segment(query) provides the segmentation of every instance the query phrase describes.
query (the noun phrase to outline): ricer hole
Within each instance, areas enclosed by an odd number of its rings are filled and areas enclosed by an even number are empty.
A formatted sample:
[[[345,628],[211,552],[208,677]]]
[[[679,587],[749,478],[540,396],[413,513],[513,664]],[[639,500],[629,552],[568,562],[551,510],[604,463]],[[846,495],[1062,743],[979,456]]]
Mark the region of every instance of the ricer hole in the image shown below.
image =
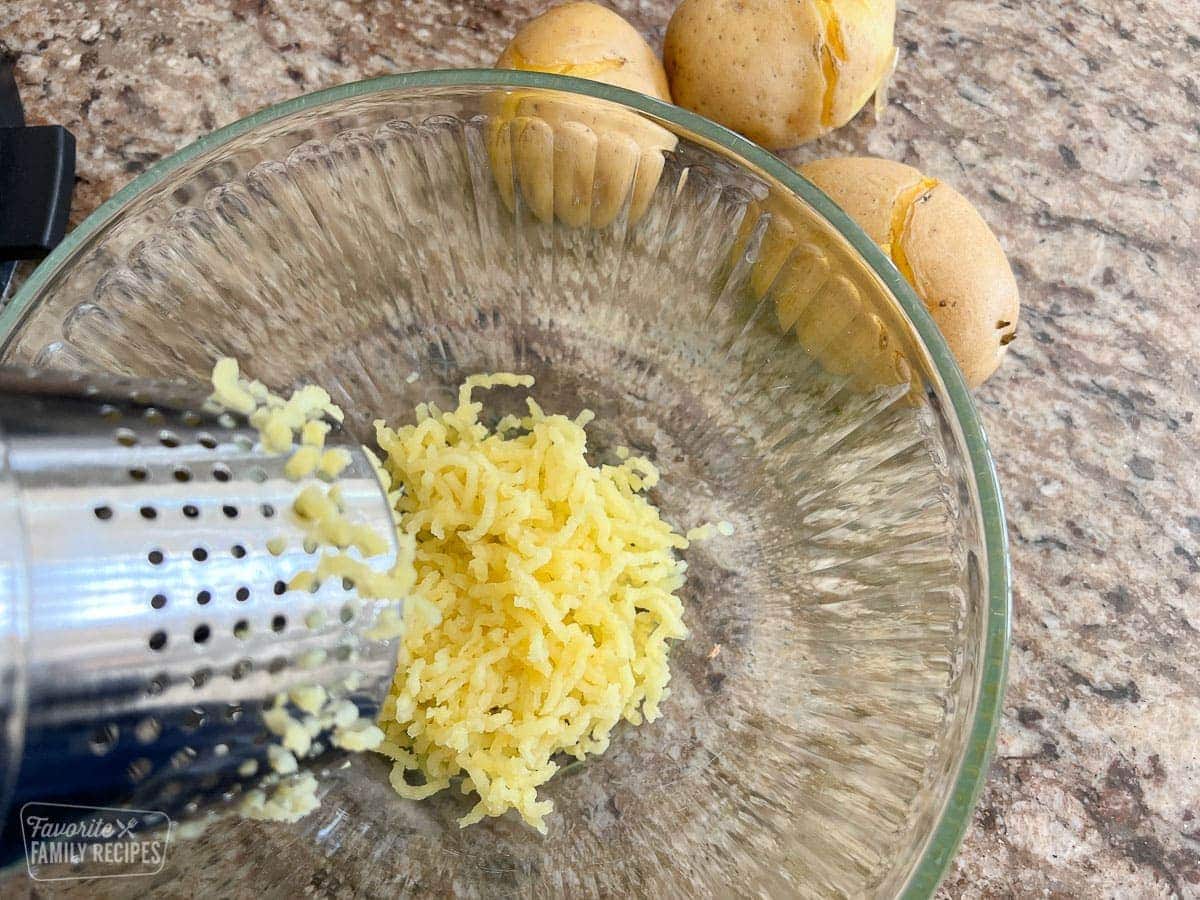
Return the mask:
[[[196,751],[192,748],[188,747],[183,747],[170,756],[170,762],[173,767],[179,769],[187,768],[193,761],[197,755]]]
[[[193,731],[205,725],[207,721],[207,713],[201,708],[197,707],[190,710],[184,717],[182,727],[185,731]]]
[[[113,723],[107,723],[97,727],[89,739],[89,748],[95,755],[100,756],[108,754],[115,746],[119,738],[119,730],[117,725]]]
[[[134,736],[139,743],[145,744],[149,744],[155,741],[161,735],[162,729],[161,723],[156,717],[150,716],[143,719],[136,724],[134,730]]]

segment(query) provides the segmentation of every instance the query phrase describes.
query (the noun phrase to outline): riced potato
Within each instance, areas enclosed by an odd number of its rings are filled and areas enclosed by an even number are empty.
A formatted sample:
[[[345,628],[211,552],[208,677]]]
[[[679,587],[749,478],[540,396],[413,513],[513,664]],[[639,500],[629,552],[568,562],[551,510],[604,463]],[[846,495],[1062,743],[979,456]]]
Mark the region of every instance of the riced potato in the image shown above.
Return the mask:
[[[456,777],[479,799],[460,825],[515,809],[528,824],[544,832],[551,805],[536,792],[557,771],[556,753],[580,758],[606,750],[614,727],[622,719],[634,724],[657,719],[668,691],[670,642],[687,636],[677,591],[683,585],[686,566],[673,552],[688,546],[643,495],[660,477],[648,460],[631,456],[619,465],[593,467],[585,460],[587,410],[574,419],[544,413],[531,398],[524,418],[505,417],[492,431],[480,422],[481,403],[472,399],[473,390],[501,385],[531,387],[529,376],[501,375],[470,377],[461,388],[457,408],[446,412],[422,403],[415,424],[394,429],[377,422],[377,441],[386,455],[384,466],[401,490],[397,503],[402,530],[416,539],[417,593],[437,608],[436,620],[421,606],[409,607],[396,679],[380,720],[387,737],[378,749],[396,761],[391,782],[401,796],[419,800],[447,788]]]
[[[396,676],[377,723],[358,718],[357,706],[312,684],[295,688],[262,714],[265,726],[279,741],[267,749],[271,773],[242,803],[247,817],[293,821],[316,806],[316,783],[299,762],[320,750],[316,737],[331,728],[330,744],[352,751],[375,749],[394,760],[391,783],[402,797],[422,800],[457,781],[478,799],[459,823],[464,826],[513,810],[542,833],[551,806],[537,791],[557,770],[556,753],[580,758],[606,750],[617,722],[653,722],[668,694],[670,642],[687,637],[680,598],[687,565],[675,555],[695,540],[733,533],[730,523],[704,524],[680,536],[643,495],[660,477],[652,463],[619,447],[617,465],[590,466],[585,455],[590,410],[571,418],[544,413],[531,397],[524,417],[505,416],[492,430],[483,425],[473,391],[501,386],[531,388],[532,377],[503,374],[470,376],[462,386],[453,411],[420,403],[414,424],[395,427],[376,421],[377,471],[396,515],[400,553],[394,569],[381,575],[345,551],[354,547],[364,558],[383,552],[388,542],[343,517],[337,487],[310,482],[299,488],[291,510],[315,546],[325,548],[315,569],[292,578],[290,588],[304,589],[327,577],[352,577],[360,598],[405,598],[403,617],[381,615],[369,637],[401,637]],[[293,452],[284,470],[308,478],[329,428],[314,427],[317,415],[341,414],[322,390],[303,388],[286,401],[240,376],[235,362],[222,360],[214,373],[215,399],[249,415],[272,445]]]
[[[374,722],[359,718],[357,706],[317,685],[302,685],[276,697],[273,705],[262,713],[264,726],[279,741],[266,746],[268,769],[259,786],[245,795],[238,809],[245,818],[295,822],[319,806],[316,776],[300,770],[300,760],[324,751],[314,739],[324,730],[331,730],[331,743],[353,752],[376,748],[384,736]],[[341,422],[343,414],[321,387],[303,386],[286,399],[271,392],[263,383],[242,378],[237,361],[225,358],[214,365],[210,405],[243,413],[259,432],[262,448],[269,453],[290,455],[284,465],[284,475],[294,480],[306,479],[320,471],[327,480],[335,480],[352,460],[345,448],[323,449],[330,426],[326,418]],[[413,580],[411,545],[400,538],[400,552],[391,571],[379,573],[362,560],[386,552],[391,545],[387,537],[346,519],[336,483],[326,489],[310,483],[298,491],[291,511],[306,528],[309,540],[324,550],[315,571],[297,574],[290,587],[307,587],[331,574],[358,578],[358,595],[374,599],[402,599],[411,591]],[[241,777],[252,777],[260,770],[256,760],[247,760],[238,768]],[[277,556],[286,549],[281,536],[267,540],[268,551]],[[286,708],[289,701],[302,715],[295,717]],[[206,823],[198,821],[191,830],[199,834]],[[360,552],[362,559],[346,554],[349,547]],[[386,625],[386,608],[379,619]],[[367,638],[395,635],[367,634]]]

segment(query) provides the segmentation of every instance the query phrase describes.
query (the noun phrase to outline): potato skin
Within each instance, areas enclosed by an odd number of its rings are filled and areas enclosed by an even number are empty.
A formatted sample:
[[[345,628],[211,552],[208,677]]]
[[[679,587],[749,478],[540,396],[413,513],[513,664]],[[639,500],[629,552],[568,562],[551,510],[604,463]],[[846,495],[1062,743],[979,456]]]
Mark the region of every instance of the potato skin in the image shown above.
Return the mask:
[[[908,165],[890,160],[870,157],[836,157],[806,163],[799,167],[799,172],[819,187],[862,228],[874,242],[888,250],[893,211],[901,195],[908,189],[919,184],[925,178],[920,171]]]
[[[615,12],[590,2],[575,2],[553,7],[524,25],[513,38],[497,60],[495,67],[573,75],[641,92],[668,102],[671,98],[665,71],[654,51],[635,28]]]
[[[741,133],[769,149],[781,149],[811,140],[850,121],[871,95],[892,63],[895,0],[862,0],[834,5],[833,0],[683,0],[669,22],[664,44],[664,63],[675,102]]]
[[[997,238],[971,203],[950,185],[927,177],[912,167],[882,159],[846,157],[818,161],[801,166],[799,172],[823,190],[881,246],[912,285],[944,335],[972,389],[983,383],[997,368],[1016,331],[1019,312],[1019,292],[1009,262]]]

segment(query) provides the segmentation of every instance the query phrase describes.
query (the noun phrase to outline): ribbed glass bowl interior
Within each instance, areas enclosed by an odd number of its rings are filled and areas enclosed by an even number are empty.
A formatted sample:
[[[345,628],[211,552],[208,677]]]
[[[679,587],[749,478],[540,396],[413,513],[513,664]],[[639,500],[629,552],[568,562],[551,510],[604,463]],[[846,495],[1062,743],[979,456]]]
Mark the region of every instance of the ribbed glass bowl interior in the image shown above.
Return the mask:
[[[956,367],[919,303],[876,249],[822,195],[765,152],[695,116],[618,89],[555,76],[469,71],[407,75],[341,87],[270,109],[200,142],[140,178],[85,223],[39,270],[0,319],[4,361],[202,380],[217,356],[237,355],[248,372],[279,388],[306,379],[327,386],[365,436],[372,417],[408,422],[417,401],[448,403],[463,376],[480,371],[530,372],[547,411],[598,413],[589,444],[594,460],[608,460],[621,443],[652,458],[665,472],[652,498],[679,529],[724,518],[736,533],[691,547],[684,599],[691,638],[675,648],[664,719],[638,728],[620,725],[608,753],[564,768],[542,791],[556,805],[543,838],[510,816],[460,830],[454,822],[472,802],[454,791],[414,804],[390,792],[385,761],[369,757],[324,777],[324,806],[295,827],[229,821],[173,849],[158,885],[167,894],[221,893],[240,879],[280,896],[317,887],[349,893],[427,896],[883,896],[931,893],[958,844],[984,771],[1002,689],[1008,625],[1007,563],[1000,501],[980,428]],[[84,882],[88,895],[128,887]]]

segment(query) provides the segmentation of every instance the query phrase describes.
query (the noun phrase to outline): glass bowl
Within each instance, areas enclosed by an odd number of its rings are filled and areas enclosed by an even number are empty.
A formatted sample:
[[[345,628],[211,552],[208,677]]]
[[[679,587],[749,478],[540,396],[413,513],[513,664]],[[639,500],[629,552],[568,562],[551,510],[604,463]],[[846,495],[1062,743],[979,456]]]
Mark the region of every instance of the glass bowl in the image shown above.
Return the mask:
[[[957,848],[985,774],[1003,689],[1010,618],[1007,548],[1001,499],[980,422],[953,358],[919,300],[877,247],[818,190],[764,150],[698,116],[638,94],[585,80],[523,72],[465,70],[408,74],[341,86],[273,107],[216,132],[155,166],[94,213],[39,267],[0,318],[0,360],[135,375],[204,377],[217,356],[237,355],[249,373],[279,387],[307,379],[328,387],[364,436],[374,416],[404,421],[422,399],[447,404],[462,377],[478,371],[531,372],[543,408],[573,415],[585,406],[597,412],[588,447],[598,461],[623,444],[652,457],[665,472],[653,499],[676,528],[728,519],[736,533],[690,547],[684,601],[692,636],[673,650],[671,694],[657,723],[618,729],[607,754],[564,767],[541,791],[556,804],[543,838],[510,816],[459,830],[455,822],[471,802],[453,790],[418,804],[398,799],[387,786],[387,763],[371,755],[325,777],[323,807],[294,827],[229,820],[174,848],[155,887],[167,894],[254,891],[477,896],[929,896]],[[91,882],[80,891],[120,893],[127,886]]]

